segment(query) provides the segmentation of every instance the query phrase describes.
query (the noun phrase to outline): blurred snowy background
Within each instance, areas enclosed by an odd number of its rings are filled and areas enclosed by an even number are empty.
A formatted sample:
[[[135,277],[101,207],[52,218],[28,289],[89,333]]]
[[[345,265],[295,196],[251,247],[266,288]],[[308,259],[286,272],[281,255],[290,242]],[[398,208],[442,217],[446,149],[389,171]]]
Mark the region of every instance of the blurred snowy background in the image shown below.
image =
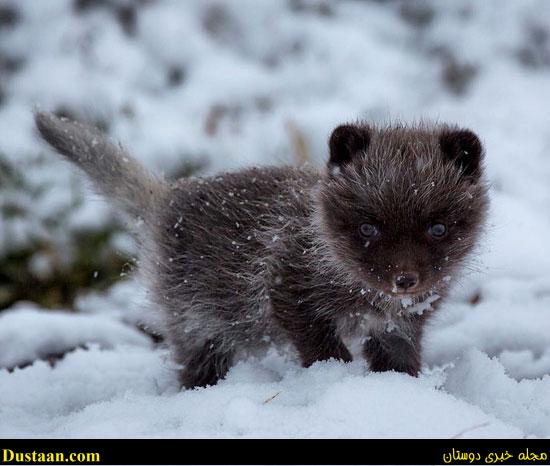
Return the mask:
[[[446,437],[550,437],[550,14],[550,2],[543,0],[425,1],[223,0],[0,0],[0,436],[65,436]],[[422,118],[459,123],[476,131],[485,143],[492,198],[491,220],[475,269],[457,285],[451,301],[434,319],[426,337],[424,371],[418,380],[396,373],[372,374],[361,359],[347,365],[329,361],[302,370],[293,358],[273,350],[265,357],[239,363],[219,385],[210,388],[181,392],[153,310],[148,308],[144,291],[134,276],[136,249],[115,212],[90,191],[82,178],[36,140],[30,114],[35,106],[95,124],[126,145],[148,168],[169,178],[203,174],[255,164],[325,163],[327,137],[335,125],[358,118],[379,122]]]

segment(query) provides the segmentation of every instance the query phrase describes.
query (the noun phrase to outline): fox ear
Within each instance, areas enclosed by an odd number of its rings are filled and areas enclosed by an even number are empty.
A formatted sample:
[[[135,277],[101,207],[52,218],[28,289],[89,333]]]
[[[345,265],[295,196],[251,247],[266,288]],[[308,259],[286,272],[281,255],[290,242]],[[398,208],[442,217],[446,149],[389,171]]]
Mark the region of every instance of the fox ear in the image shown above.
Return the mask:
[[[465,176],[476,178],[480,177],[480,166],[483,155],[483,147],[477,135],[471,131],[466,129],[454,130],[446,129],[440,135],[440,147],[443,154],[446,158],[452,161],[459,166]]]
[[[329,145],[330,155],[328,165],[329,171],[337,171],[343,165],[349,162],[359,152],[367,149],[371,139],[371,133],[369,128],[365,126],[347,125],[340,125],[332,133],[329,140]]]

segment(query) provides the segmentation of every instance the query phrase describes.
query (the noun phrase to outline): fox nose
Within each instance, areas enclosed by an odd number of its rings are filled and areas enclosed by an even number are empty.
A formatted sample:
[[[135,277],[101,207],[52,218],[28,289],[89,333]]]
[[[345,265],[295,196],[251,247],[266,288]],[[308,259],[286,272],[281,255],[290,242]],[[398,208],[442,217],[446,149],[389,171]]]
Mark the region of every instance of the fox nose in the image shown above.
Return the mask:
[[[410,291],[417,287],[419,280],[419,275],[415,272],[403,272],[396,276],[395,277],[394,281],[397,291],[401,292]]]

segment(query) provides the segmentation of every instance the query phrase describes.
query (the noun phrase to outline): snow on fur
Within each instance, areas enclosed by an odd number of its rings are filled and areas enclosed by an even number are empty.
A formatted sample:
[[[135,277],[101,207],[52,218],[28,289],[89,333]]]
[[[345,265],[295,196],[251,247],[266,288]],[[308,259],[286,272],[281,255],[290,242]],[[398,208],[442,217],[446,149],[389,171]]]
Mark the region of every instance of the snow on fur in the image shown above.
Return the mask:
[[[35,199],[17,199],[33,214],[23,219],[0,218],[0,252],[25,246],[32,235],[50,236],[63,246],[66,230],[102,225],[110,220],[108,207],[82,189],[80,180],[68,166],[39,146],[32,130],[32,106],[49,110],[61,106],[83,110],[83,116],[108,120],[111,135],[125,142],[133,155],[156,173],[173,170],[184,158],[197,159],[207,155],[209,172],[253,164],[294,163],[291,127],[302,131],[313,164],[325,163],[327,135],[335,125],[361,117],[372,121],[432,119],[459,123],[474,129],[485,143],[487,172],[491,182],[491,219],[481,250],[426,333],[423,374],[417,379],[398,373],[371,374],[361,358],[348,365],[330,360],[302,370],[291,355],[275,352],[238,363],[218,386],[180,392],[175,368],[166,349],[154,346],[134,325],[139,320],[158,330],[158,309],[149,309],[144,291],[134,280],[76,299],[77,313],[43,311],[23,302],[0,314],[0,436],[308,437],[550,437],[550,183],[550,125],[547,50],[532,42],[529,28],[550,23],[550,2],[539,0],[425,2],[435,10],[431,23],[419,27],[405,21],[398,2],[330,2],[330,15],[320,15],[316,0],[300,11],[291,11],[290,3],[237,0],[222,8],[214,1],[153,2],[139,12],[136,37],[129,37],[103,7],[77,16],[69,0],[52,3],[18,0],[22,21],[13,32],[4,31],[0,51],[24,58],[24,67],[1,83],[7,97],[0,106],[0,125],[9,137],[0,137],[0,153],[20,168],[33,188],[45,184],[51,188]],[[76,206],[52,233],[41,229],[41,220],[57,217],[68,205]],[[182,85],[167,86],[167,77],[174,66],[182,69]],[[461,92],[460,72],[471,69],[473,76]],[[51,364],[43,358],[69,352]],[[453,51],[454,65],[445,61],[446,52]],[[121,238],[120,248],[136,251]],[[46,156],[47,164],[34,163]]]

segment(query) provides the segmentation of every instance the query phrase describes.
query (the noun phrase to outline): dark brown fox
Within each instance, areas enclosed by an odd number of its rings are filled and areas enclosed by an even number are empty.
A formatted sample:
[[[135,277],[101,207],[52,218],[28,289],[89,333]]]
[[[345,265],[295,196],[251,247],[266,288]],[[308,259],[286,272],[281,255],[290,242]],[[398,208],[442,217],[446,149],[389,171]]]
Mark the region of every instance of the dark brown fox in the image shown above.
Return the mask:
[[[168,183],[149,174],[119,146],[112,143],[93,128],[40,112],[34,115],[39,132],[51,146],[86,172],[100,192],[136,221],[135,231],[142,252],[141,265],[154,299],[165,315],[168,336],[176,361],[182,365],[181,382],[187,388],[217,383],[241,352],[274,342],[292,342],[304,367],[332,357],[347,362],[353,358],[346,344],[353,336],[361,341],[363,353],[374,371],[396,370],[416,376],[421,366],[421,338],[428,316],[438,307],[479,238],[488,206],[487,186],[483,177],[483,147],[474,132],[447,125],[396,125],[379,128],[362,123],[336,127],[329,140],[329,160],[326,172],[308,168],[278,167],[255,168],[206,178],[190,178]]]

